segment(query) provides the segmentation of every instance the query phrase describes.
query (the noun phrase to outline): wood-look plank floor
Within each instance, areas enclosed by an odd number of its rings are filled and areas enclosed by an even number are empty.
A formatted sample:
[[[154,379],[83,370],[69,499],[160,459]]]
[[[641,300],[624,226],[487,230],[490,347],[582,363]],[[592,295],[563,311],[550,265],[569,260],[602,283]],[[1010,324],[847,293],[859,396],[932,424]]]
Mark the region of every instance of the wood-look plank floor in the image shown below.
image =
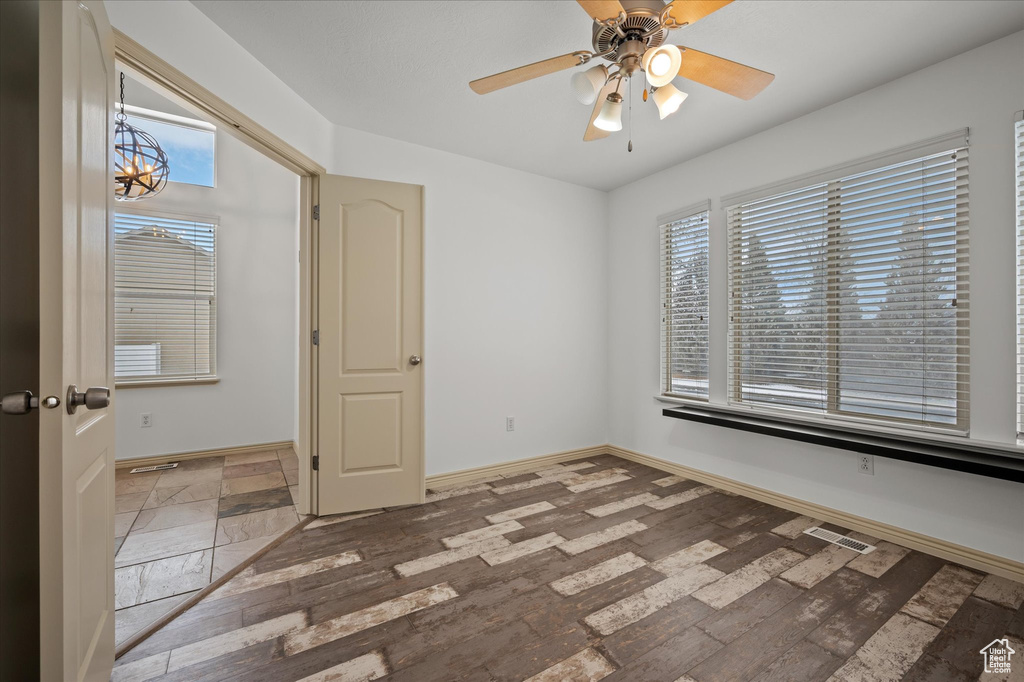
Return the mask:
[[[390,681],[474,680],[727,682],[904,680],[909,681],[1008,679],[983,674],[981,648],[995,639],[1008,638],[1012,649],[1024,653],[1024,585],[984,574],[876,539],[850,534],[879,547],[866,556],[802,533],[813,524],[846,533],[844,529],[611,456],[598,457],[465,486],[429,492],[426,504],[315,521],[116,662],[113,680]]]

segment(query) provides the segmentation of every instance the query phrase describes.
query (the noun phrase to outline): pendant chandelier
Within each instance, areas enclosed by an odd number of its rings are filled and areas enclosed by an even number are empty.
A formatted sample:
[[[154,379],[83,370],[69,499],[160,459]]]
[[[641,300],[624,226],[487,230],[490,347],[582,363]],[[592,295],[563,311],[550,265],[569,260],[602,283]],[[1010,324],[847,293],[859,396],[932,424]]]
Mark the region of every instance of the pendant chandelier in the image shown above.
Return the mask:
[[[153,196],[160,192],[166,184],[169,174],[168,157],[153,137],[128,123],[124,108],[124,72],[120,76],[120,111],[116,116],[114,139],[115,197],[117,201],[135,201]]]

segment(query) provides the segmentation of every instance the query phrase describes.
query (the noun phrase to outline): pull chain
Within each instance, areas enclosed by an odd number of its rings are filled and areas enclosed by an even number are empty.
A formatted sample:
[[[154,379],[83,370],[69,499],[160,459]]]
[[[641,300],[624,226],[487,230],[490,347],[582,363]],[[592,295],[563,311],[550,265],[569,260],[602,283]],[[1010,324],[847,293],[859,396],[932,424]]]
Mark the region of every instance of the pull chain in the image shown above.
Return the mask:
[[[125,75],[123,71],[120,74],[120,114],[119,116],[123,121],[126,117],[124,111],[124,85]]]
[[[629,120],[629,140],[627,148],[628,152],[632,152],[633,146],[631,138],[632,132],[632,80],[630,77],[629,88],[629,108],[628,112]]]

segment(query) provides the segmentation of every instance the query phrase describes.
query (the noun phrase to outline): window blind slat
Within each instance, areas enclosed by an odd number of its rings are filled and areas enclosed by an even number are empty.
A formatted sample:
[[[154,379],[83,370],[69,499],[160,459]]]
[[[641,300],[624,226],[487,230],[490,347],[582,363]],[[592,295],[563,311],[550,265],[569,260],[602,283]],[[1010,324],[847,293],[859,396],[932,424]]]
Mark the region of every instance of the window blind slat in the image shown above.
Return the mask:
[[[709,281],[708,238],[709,211],[705,208],[661,225],[661,273],[663,285],[662,302],[662,394],[671,396],[707,398],[709,389],[708,376],[708,321],[709,306],[708,289]]]
[[[115,217],[115,377],[124,382],[175,379],[179,381],[216,376],[216,226],[211,223],[135,214],[117,213]]]
[[[968,149],[961,146],[875,168],[858,167],[860,172],[727,207],[729,239],[729,395],[732,404],[793,408],[869,420],[889,420],[916,425],[966,430],[969,406],[968,353]]]

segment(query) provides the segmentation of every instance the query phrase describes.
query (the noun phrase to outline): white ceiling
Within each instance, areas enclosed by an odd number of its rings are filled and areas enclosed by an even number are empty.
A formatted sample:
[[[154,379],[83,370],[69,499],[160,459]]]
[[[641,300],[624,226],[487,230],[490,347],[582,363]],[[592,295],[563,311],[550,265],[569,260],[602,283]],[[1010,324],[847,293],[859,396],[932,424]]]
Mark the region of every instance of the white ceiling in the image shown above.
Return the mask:
[[[689,27],[672,32],[669,40],[776,73],[776,81],[755,99],[746,102],[680,78],[675,85],[691,95],[677,114],[660,122],[653,102],[641,103],[639,79],[633,91],[633,153],[627,153],[627,130],[596,142],[582,142],[590,110],[573,99],[568,86],[570,70],[481,96],[468,89],[470,80],[549,57],[591,47],[591,20],[573,0],[514,0],[293,2],[221,0],[192,0],[196,6],[322,114],[335,123],[600,189],[609,190],[1024,28],[1024,2],[991,0],[737,1]]]

